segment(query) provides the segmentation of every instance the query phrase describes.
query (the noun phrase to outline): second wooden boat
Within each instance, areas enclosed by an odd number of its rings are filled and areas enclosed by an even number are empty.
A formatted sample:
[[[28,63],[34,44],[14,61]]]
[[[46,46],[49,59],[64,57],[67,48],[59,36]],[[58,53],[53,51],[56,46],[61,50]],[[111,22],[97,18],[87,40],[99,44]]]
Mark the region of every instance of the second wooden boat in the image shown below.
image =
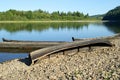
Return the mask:
[[[82,41],[89,40],[102,39],[106,39],[107,40],[115,38],[120,37],[120,33],[116,34],[112,36],[103,37],[93,38],[76,38],[72,37],[72,41]]]
[[[26,42],[39,43],[65,43],[65,41],[31,41],[19,40],[12,40],[4,38],[2,38],[3,42]]]
[[[54,54],[52,53],[56,53],[67,50],[76,49],[77,48],[79,52],[79,48],[85,47],[98,46],[112,46],[112,44],[107,40],[95,39],[97,40],[92,40],[84,41],[80,42],[82,41],[76,41],[69,43],[59,45],[45,48],[34,51],[30,53],[29,57],[31,64],[33,64],[37,62],[37,60],[49,55]]]
[[[7,49],[11,50],[9,49],[13,50],[17,49],[18,50],[26,50],[24,51],[28,50],[30,51],[33,50],[31,51],[38,49],[44,48],[47,47],[56,46],[57,45],[69,43],[70,42],[0,42],[0,47],[1,51],[3,48],[4,50]]]

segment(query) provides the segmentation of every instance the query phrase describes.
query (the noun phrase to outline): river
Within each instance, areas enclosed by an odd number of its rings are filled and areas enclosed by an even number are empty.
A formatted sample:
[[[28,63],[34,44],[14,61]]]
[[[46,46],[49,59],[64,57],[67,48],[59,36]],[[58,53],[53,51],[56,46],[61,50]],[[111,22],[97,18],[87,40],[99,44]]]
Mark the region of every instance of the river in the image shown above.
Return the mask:
[[[120,23],[118,22],[86,22],[88,23],[82,22],[54,22],[48,23],[50,22],[45,23],[46,22],[42,23],[0,23],[0,42],[2,42],[2,38],[17,40],[24,40],[41,41],[72,41],[72,37],[79,38],[91,38],[100,37],[109,36],[113,35],[117,33],[120,33]],[[28,56],[28,53],[14,53],[5,51],[5,52],[0,51],[0,62],[7,61],[5,60],[10,60],[16,58],[24,58]]]

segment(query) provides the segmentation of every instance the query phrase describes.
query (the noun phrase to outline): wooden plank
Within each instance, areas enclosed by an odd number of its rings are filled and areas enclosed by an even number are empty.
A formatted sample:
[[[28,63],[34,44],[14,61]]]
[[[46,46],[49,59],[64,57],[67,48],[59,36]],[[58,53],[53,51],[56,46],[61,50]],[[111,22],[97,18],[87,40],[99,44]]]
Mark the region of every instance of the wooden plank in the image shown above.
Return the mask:
[[[72,42],[70,43],[62,44],[55,46],[45,48],[34,51],[30,53],[29,57],[31,61],[32,64],[34,64],[37,60],[49,55],[55,53],[62,51],[69,50],[77,48],[80,48],[90,46],[112,46],[112,44],[107,40],[98,39],[94,40],[82,41],[83,42],[79,41]]]

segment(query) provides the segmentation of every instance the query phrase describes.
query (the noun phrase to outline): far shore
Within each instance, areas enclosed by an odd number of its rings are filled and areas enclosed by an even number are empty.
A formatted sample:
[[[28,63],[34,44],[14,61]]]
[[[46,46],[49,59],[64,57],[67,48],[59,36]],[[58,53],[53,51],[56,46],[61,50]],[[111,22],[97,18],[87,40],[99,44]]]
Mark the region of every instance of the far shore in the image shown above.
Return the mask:
[[[28,21],[30,20],[26,21],[28,20],[24,21],[0,21],[0,23],[47,23],[60,22],[110,22],[106,20],[102,21],[103,20],[70,20],[72,21],[68,20],[49,20],[43,21],[45,20],[41,21],[33,21],[35,20],[31,21],[32,20]]]

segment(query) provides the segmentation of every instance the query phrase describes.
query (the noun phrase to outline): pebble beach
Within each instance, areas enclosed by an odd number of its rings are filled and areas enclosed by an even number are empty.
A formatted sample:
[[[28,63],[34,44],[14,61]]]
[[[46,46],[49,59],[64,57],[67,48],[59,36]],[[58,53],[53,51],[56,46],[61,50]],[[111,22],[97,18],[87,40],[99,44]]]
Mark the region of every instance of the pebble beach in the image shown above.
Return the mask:
[[[89,52],[88,48],[84,48],[79,50],[79,52],[69,52],[66,54],[54,54],[52,55],[48,58],[43,59],[36,64],[32,65],[27,65],[28,59],[16,59],[9,61],[5,61],[7,62],[0,63],[0,80],[120,80],[120,37],[116,37],[118,38],[110,39],[111,43],[115,45],[116,46],[110,47],[92,47],[92,48]]]

